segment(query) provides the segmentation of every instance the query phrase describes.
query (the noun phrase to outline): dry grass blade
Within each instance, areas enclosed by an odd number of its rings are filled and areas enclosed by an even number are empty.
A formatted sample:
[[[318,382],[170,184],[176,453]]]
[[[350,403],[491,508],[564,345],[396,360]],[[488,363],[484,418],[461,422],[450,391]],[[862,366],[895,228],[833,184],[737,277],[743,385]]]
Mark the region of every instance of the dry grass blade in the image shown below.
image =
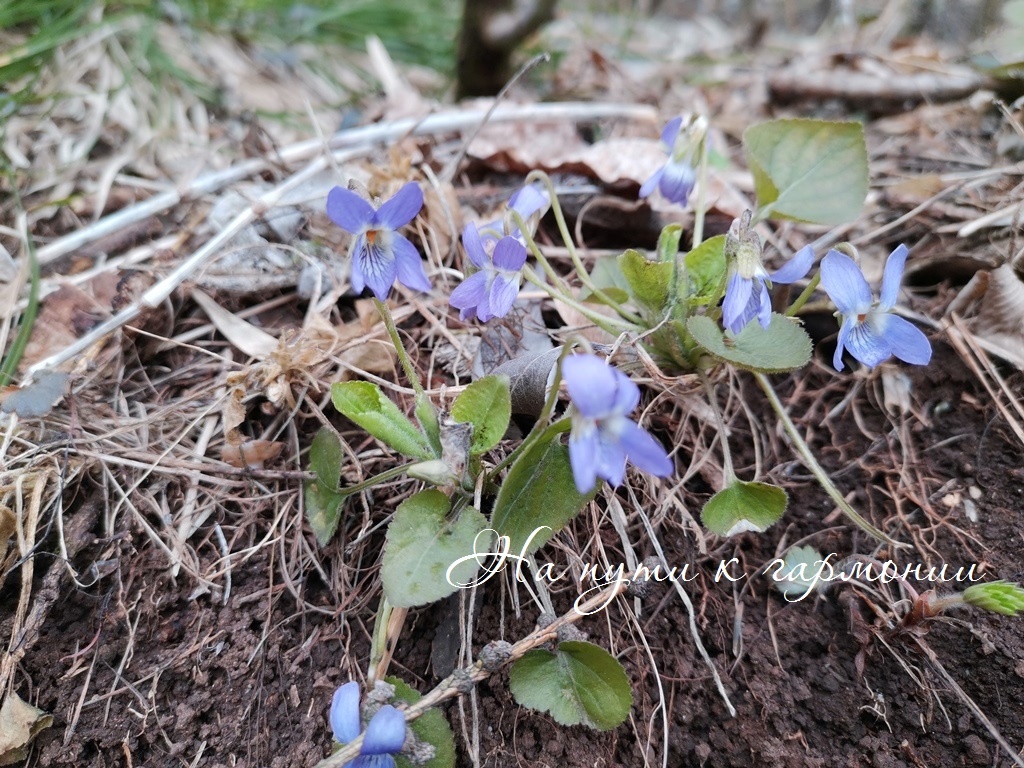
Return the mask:
[[[1024,406],[1019,397],[1007,384],[985,352],[977,342],[975,335],[969,330],[955,314],[950,314],[947,330],[947,337],[960,356],[975,374],[988,393],[1017,438],[1024,448]]]

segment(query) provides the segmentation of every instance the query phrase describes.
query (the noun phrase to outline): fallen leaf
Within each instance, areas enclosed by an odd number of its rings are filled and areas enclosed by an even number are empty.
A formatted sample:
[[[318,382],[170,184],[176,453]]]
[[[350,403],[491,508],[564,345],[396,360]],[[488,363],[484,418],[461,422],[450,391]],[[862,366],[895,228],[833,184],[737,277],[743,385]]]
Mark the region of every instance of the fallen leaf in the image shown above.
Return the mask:
[[[51,726],[54,718],[41,710],[23,701],[16,692],[11,691],[0,708],[0,765],[11,765],[26,759],[28,745],[40,731]]]
[[[69,346],[95,326],[110,316],[109,309],[84,290],[72,285],[64,285],[44,298],[20,364],[20,369],[24,370]]]
[[[193,289],[192,297],[214,325],[227,339],[234,346],[250,357],[263,360],[278,347],[278,340],[274,337],[224,309],[220,304],[198,289]]]
[[[222,427],[226,443],[230,445],[238,445],[243,439],[237,428],[245,421],[246,411],[242,403],[245,393],[244,387],[237,386],[232,388],[228,396],[224,401],[221,411],[222,419]]]
[[[259,440],[249,440],[237,445],[226,445],[222,450],[222,459],[227,463],[238,468],[263,469],[266,463],[271,462],[279,456],[284,447],[284,443],[275,441]]]

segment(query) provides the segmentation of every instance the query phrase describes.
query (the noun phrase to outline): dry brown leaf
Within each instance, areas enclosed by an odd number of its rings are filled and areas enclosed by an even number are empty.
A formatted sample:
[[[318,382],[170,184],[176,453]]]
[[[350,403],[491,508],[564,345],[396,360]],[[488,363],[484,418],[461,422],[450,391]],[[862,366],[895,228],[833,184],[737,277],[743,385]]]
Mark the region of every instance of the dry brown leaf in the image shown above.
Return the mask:
[[[0,765],[11,765],[26,759],[28,744],[44,729],[52,725],[53,718],[42,710],[23,701],[16,692],[11,691],[0,708]]]
[[[933,197],[943,191],[948,185],[939,174],[924,174],[906,178],[888,187],[886,191],[888,197],[916,204]]]
[[[565,158],[579,153],[586,147],[573,125],[565,121],[543,123],[528,121],[496,123],[486,125],[469,145],[468,155],[484,161],[499,170],[524,174],[535,168],[550,170],[561,166]]]
[[[436,260],[444,260],[458,239],[462,226],[459,203],[453,187],[449,184],[442,184],[440,192],[434,187],[427,187],[424,191],[424,208],[418,220],[423,223],[419,229],[422,237],[429,237],[429,242],[424,245],[433,252]]]
[[[221,411],[222,419],[222,427],[225,440],[228,445],[237,445],[242,441],[242,437],[238,431],[238,427],[245,421],[246,411],[242,402],[245,395],[243,386],[235,386],[230,391],[228,396],[224,401]]]
[[[616,337],[597,326],[589,319],[576,309],[554,298],[553,303],[564,323],[570,328],[575,329],[575,333],[594,343],[605,344],[613,344]],[[609,316],[618,316],[613,309],[604,305],[588,305],[588,308],[597,313]]]
[[[95,298],[82,289],[71,285],[64,285],[44,298],[19,367],[22,371],[69,346],[96,325],[109,317],[109,304],[106,308]]]
[[[271,462],[279,456],[286,445],[282,442],[262,440],[249,440],[236,445],[226,445],[222,450],[222,458],[226,463],[239,468],[263,469],[266,463]]]

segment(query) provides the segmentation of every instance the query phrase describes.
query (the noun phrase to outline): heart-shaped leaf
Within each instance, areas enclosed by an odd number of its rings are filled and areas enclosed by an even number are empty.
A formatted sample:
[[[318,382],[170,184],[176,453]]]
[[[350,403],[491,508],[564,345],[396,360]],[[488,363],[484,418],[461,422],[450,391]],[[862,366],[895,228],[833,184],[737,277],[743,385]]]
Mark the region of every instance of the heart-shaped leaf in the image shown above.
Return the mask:
[[[597,490],[583,496],[576,490],[567,448],[561,444],[558,434],[553,434],[538,442],[516,459],[499,490],[492,515],[492,526],[499,534],[510,538],[509,551],[518,556],[533,553],[582,510]]]
[[[751,322],[735,337],[727,336],[708,316],[693,316],[687,322],[687,329],[698,344],[711,355],[743,369],[765,373],[783,372],[802,368],[810,359],[812,352],[811,339],[795,320],[773,313],[768,329],[762,328],[758,322]]]
[[[853,220],[860,214],[868,189],[868,159],[863,127],[860,123],[801,119],[781,119],[754,125],[745,131],[743,139],[748,164],[753,174],[758,202],[772,218],[791,219],[829,225],[841,224]]]
[[[699,305],[716,304],[724,293],[726,273],[726,258],[724,252],[726,235],[720,235],[706,240],[685,256],[686,275],[688,282],[688,300],[690,304]]]
[[[520,704],[542,712],[549,712],[556,721],[563,725],[583,724],[598,730],[609,730],[621,724],[626,718],[632,705],[632,692],[628,676],[620,663],[604,649],[589,642],[570,641],[561,643],[555,653],[545,650],[531,650],[512,665],[509,674],[510,691]]]
[[[448,497],[439,491],[430,489],[419,492],[398,506],[388,530],[381,572],[384,591],[391,604],[397,607],[410,607],[428,604],[447,596],[457,589],[457,584],[470,584],[479,566],[478,561],[468,556],[489,552],[491,537],[477,537],[487,526],[486,518],[471,507],[463,508],[453,519],[448,516],[451,504]]]
[[[788,497],[784,490],[769,484],[757,482],[745,482],[736,480],[728,487],[717,493],[705,504],[701,514],[703,524],[713,533],[728,537],[745,531],[763,532],[782,517],[787,507]]]
[[[415,766],[403,753],[395,755],[396,765],[400,768],[455,768],[455,746],[454,735],[442,712],[432,707],[407,725],[420,740],[433,746],[435,751],[433,758],[419,766]],[[393,701],[414,704],[422,698],[421,694],[401,680],[394,677],[386,677],[386,681],[396,687]]]
[[[668,301],[673,273],[673,262],[650,261],[638,251],[631,248],[618,257],[619,266],[630,287],[632,297],[639,307],[652,317],[660,317],[664,312]]]

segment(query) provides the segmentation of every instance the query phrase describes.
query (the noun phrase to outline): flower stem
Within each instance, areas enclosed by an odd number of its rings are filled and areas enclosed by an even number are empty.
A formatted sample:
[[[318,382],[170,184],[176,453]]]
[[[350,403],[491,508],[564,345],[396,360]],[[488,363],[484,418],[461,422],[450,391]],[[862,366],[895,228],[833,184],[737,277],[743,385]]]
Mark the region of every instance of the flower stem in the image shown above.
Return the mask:
[[[552,209],[561,236],[582,284],[604,303],[612,307],[626,320],[639,326],[643,322],[635,315],[624,309],[593,282],[588,271],[582,261],[571,237],[552,181],[548,175],[542,171],[534,170],[526,177],[527,185],[537,180],[544,184],[548,192]],[[521,231],[525,233],[521,217],[513,210],[513,215]]]
[[[812,451],[802,437],[786,411],[773,387],[763,373],[753,372],[754,377],[763,390],[804,463],[818,481],[821,486],[844,514],[862,530],[877,539],[898,548],[908,546],[896,541],[863,518],[846,500],[817,461]]]
[[[404,474],[409,468],[420,462],[411,462],[384,471],[358,484],[340,489],[336,492],[343,496],[348,496],[362,491],[381,483]]]
[[[810,298],[820,283],[820,273],[815,273],[808,285],[792,304],[785,312],[785,316],[789,317],[793,317],[800,311]]]
[[[456,670],[413,704],[399,707],[407,723],[419,718],[428,710],[448,700],[465,694],[500,668],[504,668],[519,660],[529,651],[556,640],[560,629],[597,612],[607,606],[617,597],[623,594],[634,578],[639,579],[639,573],[632,573],[630,579],[619,579],[582,605],[574,607],[550,624],[538,627],[510,647],[502,662],[486,666],[480,658],[467,666]],[[366,735],[365,731],[350,742],[316,764],[315,768],[339,768],[348,764],[360,754]]]
[[[547,435],[567,431],[571,425],[569,418],[563,418],[552,424],[548,424],[556,405],[561,382],[562,363],[566,356],[570,354],[575,345],[570,342],[565,345],[556,363],[550,389],[547,395],[542,411],[533,428],[523,441],[488,473],[487,481],[492,482],[505,467],[509,466],[523,453]]]
[[[563,278],[557,273],[548,261],[536,243],[526,226],[524,221],[517,211],[512,210],[511,213],[513,220],[516,224],[525,240],[526,246],[530,252],[538,261],[553,284],[558,286],[563,292],[568,293],[569,289],[567,284]]]
[[[521,444],[490,471],[487,479],[491,481],[497,477],[498,473],[511,464],[517,458],[543,439],[549,436],[570,431],[572,421],[568,418],[562,418],[542,429],[535,428]],[[553,392],[557,393],[557,387],[553,387]]]
[[[554,299],[561,301],[579,312],[599,327],[615,336],[624,331],[634,331],[638,332],[642,329],[633,324],[617,318],[596,313],[566,294],[559,292],[546,283],[532,270],[527,267],[522,271],[525,279],[543,290]]]
[[[417,373],[410,359],[399,334],[387,304],[374,297],[374,303],[383,320],[404,371],[412,386],[418,398],[424,394],[424,390]]]
[[[738,479],[735,473],[728,441],[726,434],[726,425],[716,397],[714,388],[704,371],[697,372],[705,389],[709,403],[713,411],[718,428],[723,455],[724,487],[729,487]]]
[[[691,251],[697,248],[702,242],[706,211],[707,184],[708,174],[708,142],[706,133],[701,139],[700,159],[698,171],[697,203],[695,207],[695,215]]]

